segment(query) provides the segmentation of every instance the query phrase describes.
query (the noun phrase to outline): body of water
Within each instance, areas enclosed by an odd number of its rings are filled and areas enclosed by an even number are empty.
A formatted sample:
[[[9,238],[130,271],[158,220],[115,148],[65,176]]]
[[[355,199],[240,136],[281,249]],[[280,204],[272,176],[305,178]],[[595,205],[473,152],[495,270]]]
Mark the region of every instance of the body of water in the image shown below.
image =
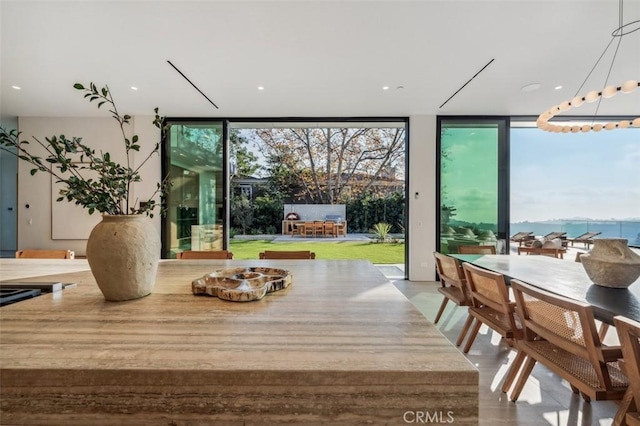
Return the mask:
[[[566,232],[567,238],[573,238],[588,232],[600,232],[602,233],[594,238],[624,238],[628,240],[628,244],[634,246],[640,246],[640,221],[547,221],[543,222],[519,222],[510,224],[510,234],[513,235],[519,232],[532,232],[537,236],[543,236],[552,232],[561,231]]]

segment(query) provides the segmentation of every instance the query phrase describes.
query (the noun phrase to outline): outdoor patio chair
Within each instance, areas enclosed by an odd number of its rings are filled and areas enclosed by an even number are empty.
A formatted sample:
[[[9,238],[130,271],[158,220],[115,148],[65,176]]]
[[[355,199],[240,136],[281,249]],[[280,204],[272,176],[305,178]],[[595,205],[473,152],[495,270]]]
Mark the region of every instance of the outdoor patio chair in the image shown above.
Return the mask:
[[[587,232],[575,238],[567,238],[568,243],[570,241],[572,248],[575,242],[580,242],[584,244],[585,248],[587,248],[587,250],[592,243],[593,245],[593,237],[594,237],[601,234],[601,232]]]
[[[338,232],[337,234],[338,229],[337,224],[329,221],[330,222],[324,222],[323,227],[324,225],[323,235],[325,236],[338,237]]]
[[[590,305],[548,292],[516,280],[511,280],[511,286],[514,292],[518,314],[521,319],[525,336],[517,342],[518,356],[525,358],[520,375],[510,396],[511,400],[516,402],[536,362],[540,363],[569,383],[573,393],[580,393],[585,401],[612,399],[621,399],[629,384],[628,380],[619,367],[618,360],[623,354],[619,347],[608,347],[602,344],[597,332],[593,313],[593,309]],[[512,378],[516,373],[513,366],[507,375]]]
[[[177,259],[233,259],[233,253],[225,250],[211,251],[191,251],[182,251],[177,254]]]
[[[615,327],[618,333],[622,348],[623,358],[619,363],[629,380],[629,386],[623,398],[613,423],[615,425],[625,424],[630,425],[636,425],[640,424],[640,323],[621,316],[616,316],[614,319]]]
[[[314,222],[309,221],[307,222],[303,222],[302,224],[298,224],[297,227],[298,233],[300,237],[315,236],[315,233]]]
[[[308,251],[270,251],[266,250],[263,252],[259,253],[259,258],[262,259],[315,259],[315,253]]]
[[[444,297],[434,320],[434,324],[437,324],[448,302],[451,301],[459,306],[470,306],[471,302],[467,292],[466,282],[462,268],[459,261],[453,257],[447,256],[437,252],[434,252],[436,267],[439,277],[441,285],[438,290]],[[471,325],[473,318],[469,314],[467,318],[456,343],[457,347],[461,344]]]
[[[68,250],[46,250],[29,249],[23,250],[16,251],[15,256],[17,258],[26,258],[49,259],[74,259],[75,255],[74,251]]]
[[[518,232],[510,238],[510,241],[515,242],[517,242],[520,246],[524,243],[531,240],[535,239],[533,232]]]
[[[313,233],[314,237],[320,236],[324,236],[324,222],[322,221],[314,221],[313,224]]]
[[[566,239],[566,232],[559,231],[557,232],[552,232],[544,236],[543,239],[546,241],[556,239]]]

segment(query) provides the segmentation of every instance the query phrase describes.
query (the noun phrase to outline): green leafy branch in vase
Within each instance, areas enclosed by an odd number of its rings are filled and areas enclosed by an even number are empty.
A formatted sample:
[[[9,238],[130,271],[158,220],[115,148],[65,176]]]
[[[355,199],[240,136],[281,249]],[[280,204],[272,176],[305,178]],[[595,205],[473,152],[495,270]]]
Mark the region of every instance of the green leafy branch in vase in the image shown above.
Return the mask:
[[[83,143],[80,137],[68,138],[62,135],[45,138],[45,143],[36,137],[32,139],[47,153],[45,158],[28,151],[30,142],[26,140],[20,141],[20,132],[0,127],[0,149],[14,155],[33,166],[29,173],[45,172],[51,174],[62,186],[57,201],[67,200],[88,209],[89,215],[98,212],[112,215],[145,214],[153,218],[153,210],[159,206],[161,214],[166,213],[166,196],[171,186],[168,176],[156,184],[156,189],[146,202],[140,203],[136,200],[131,200],[132,184],[141,182],[140,170],[154,154],[159,154],[160,142],[156,142],[153,148],[137,167],[132,168],[132,151],[139,152],[141,147],[138,136],[126,137],[125,126],[130,124],[131,116],[119,113],[108,86],[99,89],[93,82],[87,87],[77,82],[73,88],[85,92],[84,96],[91,102],[97,101],[98,109],[106,104],[121,131],[126,157],[126,165],[122,165],[112,160],[109,152],[97,152]],[[155,115],[153,123],[164,135],[163,118],[158,115],[158,108],[154,108]],[[160,202],[155,201],[158,195]]]

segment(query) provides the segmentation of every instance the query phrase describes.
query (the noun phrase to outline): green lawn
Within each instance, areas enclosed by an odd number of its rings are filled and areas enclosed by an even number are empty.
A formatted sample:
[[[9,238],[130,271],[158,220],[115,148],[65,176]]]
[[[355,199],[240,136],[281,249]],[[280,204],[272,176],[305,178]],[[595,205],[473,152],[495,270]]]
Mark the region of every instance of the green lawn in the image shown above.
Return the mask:
[[[284,251],[297,250],[308,250],[316,253],[316,259],[367,259],[376,264],[404,264],[404,243],[387,243],[381,244],[364,242],[280,242],[276,243],[265,240],[237,240],[231,239],[229,250],[233,252],[235,259],[258,259],[258,253],[265,250],[280,250]]]

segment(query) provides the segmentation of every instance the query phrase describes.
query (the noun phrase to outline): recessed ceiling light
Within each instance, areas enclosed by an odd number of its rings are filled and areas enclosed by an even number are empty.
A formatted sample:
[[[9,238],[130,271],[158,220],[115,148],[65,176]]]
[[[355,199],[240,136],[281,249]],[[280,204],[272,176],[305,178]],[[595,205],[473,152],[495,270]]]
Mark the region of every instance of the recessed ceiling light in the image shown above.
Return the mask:
[[[554,90],[559,90],[563,88],[563,86],[561,85],[557,85],[559,86],[554,87]]]
[[[400,90],[404,89],[404,86],[400,86],[402,85],[398,86],[397,85],[396,90]]]
[[[13,85],[14,86],[10,86],[15,90],[21,90],[21,87],[19,86]]]
[[[139,89],[137,87],[133,86],[131,86],[131,90],[137,91]]]
[[[258,86],[258,88],[257,89],[261,91],[265,89],[264,88],[263,86]]]
[[[529,92],[534,91],[538,89],[542,86],[540,83],[531,83],[521,87],[521,91],[525,92]]]
[[[389,90],[389,86],[384,86],[383,85],[382,90]]]

